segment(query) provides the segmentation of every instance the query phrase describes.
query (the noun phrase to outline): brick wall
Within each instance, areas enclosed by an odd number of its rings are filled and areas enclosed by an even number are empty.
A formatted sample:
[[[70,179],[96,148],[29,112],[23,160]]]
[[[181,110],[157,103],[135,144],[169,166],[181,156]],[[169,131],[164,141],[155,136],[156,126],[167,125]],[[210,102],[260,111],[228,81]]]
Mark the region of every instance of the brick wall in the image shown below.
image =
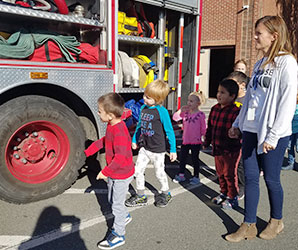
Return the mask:
[[[246,60],[248,64],[248,74],[251,74],[253,66],[258,58],[255,48],[254,35],[254,25],[257,19],[265,15],[277,15],[276,0],[202,0],[203,4],[202,15],[202,39],[201,43],[202,47],[209,48],[216,46],[235,46],[235,60],[242,59]],[[248,9],[240,11],[244,5],[249,5]]]
[[[203,0],[202,13],[202,40],[201,42],[202,46],[218,46],[235,45],[235,36],[236,24],[237,0]]]
[[[276,4],[276,0],[265,0],[263,3],[263,5],[262,16],[269,15],[277,15],[278,11],[277,10]]]

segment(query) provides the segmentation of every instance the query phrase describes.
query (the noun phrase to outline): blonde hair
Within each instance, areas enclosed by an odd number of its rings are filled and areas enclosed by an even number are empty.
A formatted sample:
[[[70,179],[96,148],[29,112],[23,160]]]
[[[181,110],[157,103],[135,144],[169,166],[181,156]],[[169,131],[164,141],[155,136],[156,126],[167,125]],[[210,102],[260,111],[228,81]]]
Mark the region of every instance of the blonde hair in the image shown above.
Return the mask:
[[[205,96],[202,91],[196,92],[198,91],[193,91],[195,92],[192,92],[188,95],[191,96],[196,96],[199,100],[201,104],[201,105],[205,103],[206,99]]]
[[[125,102],[121,95],[117,93],[111,92],[99,97],[98,101],[98,105],[102,105],[103,108],[106,113],[110,113],[115,115],[115,117],[120,118],[122,115],[124,110],[124,106]]]
[[[261,23],[264,25],[270,34],[276,34],[277,36],[271,47],[268,59],[264,64],[263,67],[270,63],[275,64],[274,62],[274,58],[278,56],[280,56],[278,52],[284,52],[283,55],[291,54],[292,56],[292,47],[290,42],[289,33],[286,25],[284,21],[281,17],[277,16],[264,16],[256,21],[255,28]]]
[[[156,104],[161,104],[166,98],[169,93],[170,89],[167,83],[166,83],[162,80],[154,80],[154,81],[147,85],[144,92],[145,95],[155,100]]]
[[[244,59],[241,59],[237,60],[234,64],[234,68],[237,64],[241,63],[245,65],[247,68],[247,64],[245,60]]]

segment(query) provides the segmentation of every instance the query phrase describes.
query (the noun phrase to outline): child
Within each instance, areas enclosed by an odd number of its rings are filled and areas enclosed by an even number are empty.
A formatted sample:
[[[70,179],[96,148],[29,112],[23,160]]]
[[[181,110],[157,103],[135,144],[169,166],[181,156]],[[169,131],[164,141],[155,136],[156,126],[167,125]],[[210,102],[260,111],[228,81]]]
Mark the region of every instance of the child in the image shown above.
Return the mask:
[[[183,141],[181,146],[180,161],[180,167],[179,174],[175,176],[174,182],[178,183],[179,182],[185,181],[185,168],[187,156],[191,149],[192,160],[194,169],[194,176],[190,180],[190,184],[194,185],[200,183],[199,176],[199,158],[198,158],[201,147],[202,141],[202,136],[204,136],[206,132],[206,126],[205,115],[199,108],[203,101],[203,97],[202,93],[191,92],[188,97],[187,106],[184,106],[173,115],[173,120],[176,121],[183,120]]]
[[[219,179],[220,195],[219,195],[211,200],[216,204],[221,204],[223,209],[230,209],[238,207],[237,190],[237,167],[240,157],[240,152],[241,146],[240,139],[231,139],[228,135],[228,131],[231,127],[239,112],[239,108],[234,103],[237,96],[239,88],[236,82],[232,80],[223,80],[219,85],[217,95],[218,104],[214,105],[211,110],[208,120],[208,124],[204,146],[206,147],[212,144],[216,170]]]
[[[125,123],[120,119],[124,109],[124,100],[118,93],[109,93],[98,98],[98,113],[102,122],[107,122],[106,136],[91,144],[85,151],[87,157],[94,154],[103,147],[105,147],[106,158],[107,166],[97,175],[96,180],[108,178],[108,199],[112,206],[112,212],[114,216],[114,220],[113,229],[106,239],[98,243],[98,247],[101,249],[111,249],[123,245],[125,242],[125,224],[129,223],[131,220],[130,214],[128,213],[124,204],[129,185],[132,180],[134,172],[134,166],[131,148],[131,138]]]
[[[240,108],[242,107],[246,92],[246,87],[248,83],[248,79],[247,75],[240,71],[235,71],[231,73],[230,73],[226,79],[231,79],[235,81],[238,84],[239,88],[238,95],[235,101],[236,106]],[[245,180],[243,162],[241,157],[237,168],[238,184],[239,189],[238,196],[238,200],[240,200],[244,198],[244,194]]]
[[[284,167],[282,167],[282,170],[293,170],[295,165],[295,154],[294,147],[296,147],[296,151],[298,154],[298,93],[297,96],[297,101],[295,113],[292,122],[292,135],[291,135],[288,147],[288,165]]]
[[[245,60],[241,59],[239,60],[237,60],[234,65],[234,71],[238,71],[241,72],[246,73],[247,67],[247,62],[246,64]]]
[[[136,174],[135,172],[137,194],[132,196],[126,200],[125,205],[129,207],[142,206],[147,205],[147,197],[144,193],[145,189],[145,184],[144,173],[148,163],[151,161],[155,168],[155,174],[161,185],[161,193],[157,197],[155,203],[156,207],[163,207],[167,206],[172,197],[169,191],[168,180],[165,171],[165,164],[164,164],[166,149],[166,137],[168,138],[170,146],[170,160],[175,161],[177,157],[176,152],[176,145],[175,136],[168,111],[164,108],[161,104],[167,96],[169,92],[169,87],[163,80],[156,80],[146,86],[144,93],[144,104],[141,108],[141,113],[139,121],[137,125],[135,133],[132,140],[132,148],[136,150],[138,142],[140,148],[136,164]]]
[[[248,83],[248,79],[247,75],[240,71],[235,71],[231,73],[224,79],[231,79],[235,81],[238,84],[239,88],[238,95],[235,101],[236,106],[241,108],[241,105],[242,107],[246,92],[246,87]]]

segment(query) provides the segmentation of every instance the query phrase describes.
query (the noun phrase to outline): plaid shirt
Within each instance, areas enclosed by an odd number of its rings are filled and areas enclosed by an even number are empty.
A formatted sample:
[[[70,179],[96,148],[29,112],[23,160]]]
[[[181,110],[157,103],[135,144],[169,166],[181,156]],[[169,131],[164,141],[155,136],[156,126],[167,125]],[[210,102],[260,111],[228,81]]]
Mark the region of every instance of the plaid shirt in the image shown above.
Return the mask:
[[[213,155],[222,155],[226,153],[239,151],[241,148],[241,144],[240,139],[231,139],[228,135],[228,131],[232,126],[232,124],[238,115],[240,110],[235,104],[228,105],[223,108],[222,109],[220,104],[215,104],[211,109],[208,120],[208,126],[206,134],[206,138],[204,144],[205,146],[209,146],[211,142],[213,149]]]

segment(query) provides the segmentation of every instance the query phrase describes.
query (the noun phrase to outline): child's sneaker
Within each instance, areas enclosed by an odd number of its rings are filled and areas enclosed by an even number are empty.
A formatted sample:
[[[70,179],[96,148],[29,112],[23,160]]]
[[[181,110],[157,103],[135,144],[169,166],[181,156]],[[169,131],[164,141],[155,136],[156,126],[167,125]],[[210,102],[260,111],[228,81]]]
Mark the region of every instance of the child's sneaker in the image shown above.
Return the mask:
[[[171,197],[170,191],[168,194],[161,193],[161,194],[157,196],[155,204],[155,206],[162,208],[162,207],[166,207],[172,199],[172,195]]]
[[[132,218],[129,212],[128,215],[126,217],[125,221],[125,225],[129,224],[132,220]]]
[[[184,175],[185,174],[178,174],[180,175],[175,175],[175,178],[173,180],[174,183],[177,183],[185,181],[186,179]]]
[[[128,207],[144,206],[147,205],[147,196],[145,195],[140,196],[138,195],[132,195],[130,198],[125,201],[125,205]]]
[[[282,168],[280,169],[285,170],[293,170],[294,168],[294,163],[291,163],[286,166],[282,166]]]
[[[119,235],[113,231],[108,235],[107,239],[102,241],[97,244],[98,248],[103,249],[113,249],[122,245],[125,244],[125,237]]]
[[[220,194],[212,199],[212,202],[218,205],[219,205],[227,198],[225,194],[221,193]]]
[[[223,203],[222,201],[221,207],[224,209],[229,210],[236,209],[238,206],[238,198],[237,196],[235,197],[232,199],[231,200],[228,196],[227,198]]]
[[[238,201],[244,199],[244,195],[245,197],[244,192],[243,194],[239,194],[238,197]]]
[[[190,180],[190,184],[193,185],[201,184],[200,183],[200,179],[197,177],[192,177]]]

